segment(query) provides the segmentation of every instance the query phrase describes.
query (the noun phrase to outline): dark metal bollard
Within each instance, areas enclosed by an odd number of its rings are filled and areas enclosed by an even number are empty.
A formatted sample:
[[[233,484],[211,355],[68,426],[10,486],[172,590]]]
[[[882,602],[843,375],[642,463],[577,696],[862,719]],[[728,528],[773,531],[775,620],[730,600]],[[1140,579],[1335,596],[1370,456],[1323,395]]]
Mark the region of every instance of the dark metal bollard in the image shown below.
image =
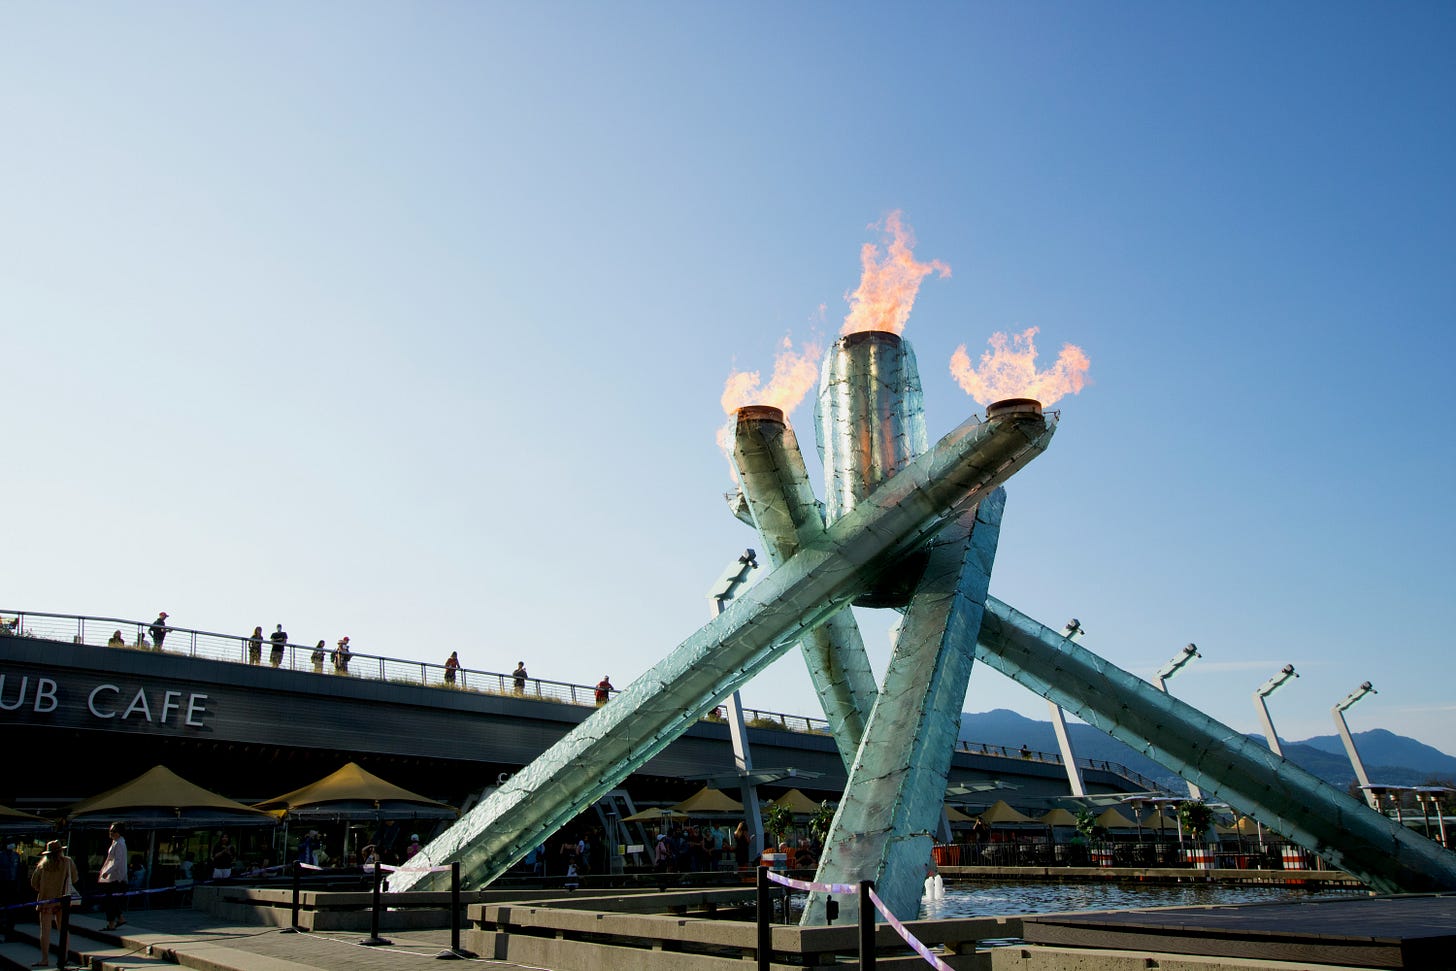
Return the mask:
[[[875,971],[875,907],[869,896],[870,891],[873,887],[873,881],[864,880],[859,883],[859,925],[860,967],[861,971]]]
[[[70,922],[72,899],[68,894],[60,898],[61,907],[60,918],[60,937],[57,969],[66,969],[69,965],[69,952]],[[48,926],[45,933],[49,934]]]
[[[757,971],[769,971],[771,954],[771,922],[773,906],[771,891],[772,884],[768,877],[768,867],[761,865],[757,868],[756,899],[757,945]]]
[[[301,906],[301,884],[302,864],[298,861],[294,861],[292,869],[292,889],[290,926],[281,930],[280,933],[300,933],[305,930],[300,926],[299,918]]]
[[[374,877],[371,916],[371,933],[369,938],[363,939],[359,943],[365,946],[381,946],[392,945],[393,941],[379,937],[381,906],[381,886],[383,867],[377,861],[374,865]]]
[[[460,863],[456,861],[451,863],[451,899],[450,903],[451,921],[451,948],[434,956],[438,959],[453,959],[474,958],[478,956],[473,952],[462,949],[460,943]]]

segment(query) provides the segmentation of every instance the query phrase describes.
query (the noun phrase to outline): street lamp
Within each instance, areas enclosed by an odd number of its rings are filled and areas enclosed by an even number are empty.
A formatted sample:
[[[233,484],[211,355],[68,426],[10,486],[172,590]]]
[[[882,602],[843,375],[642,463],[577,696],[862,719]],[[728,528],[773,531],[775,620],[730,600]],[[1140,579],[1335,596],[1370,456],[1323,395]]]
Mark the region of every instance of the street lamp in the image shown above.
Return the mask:
[[[1161,668],[1155,675],[1158,688],[1165,694],[1171,694],[1166,682],[1180,671],[1193,660],[1201,656],[1195,644],[1190,642],[1176,655]],[[1188,786],[1190,799],[1201,800],[1203,795],[1197,786],[1189,781]]]
[[[1261,718],[1266,734],[1268,746],[1272,752],[1282,758],[1283,752],[1271,719],[1265,699],[1280,687],[1292,679],[1299,677],[1292,664],[1287,664],[1276,674],[1255,691],[1254,696],[1257,710]]]
[[[1081,798],[1087,795],[1085,782],[1078,764],[1067,727],[1063,709],[1055,702],[1048,699],[1049,712],[1068,781],[1070,794],[1074,797]],[[1072,618],[1064,627],[1064,635],[1070,642],[1086,633],[1077,618]]]
[[[1373,808],[1377,808],[1374,795],[1370,787],[1370,782],[1345,719],[1344,711],[1349,708],[1369,694],[1377,693],[1370,681],[1366,681],[1332,708],[1332,716],[1341,739],[1368,804]]]
[[[740,693],[735,690],[725,703],[726,713],[734,755],[735,768],[739,777],[741,794],[748,826],[760,850],[765,848],[759,799],[756,786],[752,781],[753,765],[748,743]],[[720,615],[739,591],[755,579],[754,572],[760,568],[755,550],[750,548],[729,564],[708,593],[713,617]]]

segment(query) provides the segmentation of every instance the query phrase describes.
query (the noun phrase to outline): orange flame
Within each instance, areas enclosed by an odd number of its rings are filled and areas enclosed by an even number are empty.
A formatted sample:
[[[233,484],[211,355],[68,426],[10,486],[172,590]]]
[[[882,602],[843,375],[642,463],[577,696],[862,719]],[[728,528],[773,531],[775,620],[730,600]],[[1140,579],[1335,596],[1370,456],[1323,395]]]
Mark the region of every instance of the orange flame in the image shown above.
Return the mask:
[[[731,455],[734,417],[739,408],[749,405],[766,405],[779,408],[787,418],[790,412],[797,407],[818,379],[818,361],[822,354],[822,347],[815,341],[806,341],[797,352],[790,337],[785,336],[775,360],[773,372],[767,384],[763,386],[759,371],[733,371],[725,382],[721,403],[730,420],[717,432],[718,444],[725,454]]]
[[[1077,394],[1085,385],[1090,361],[1080,347],[1065,343],[1055,364],[1049,371],[1037,372],[1035,364],[1037,353],[1034,340],[1039,328],[1032,327],[1012,338],[1014,347],[1008,348],[1008,335],[999,331],[990,338],[991,349],[982,353],[979,367],[973,369],[964,344],[957,348],[950,363],[950,371],[961,387],[979,403],[985,405],[1008,398],[1025,397],[1036,399],[1044,406],[1049,406],[1067,394]]]
[[[915,243],[913,232],[902,224],[902,213],[897,209],[885,218],[883,229],[888,236],[884,258],[880,260],[879,249],[872,243],[863,244],[861,252],[862,274],[858,288],[846,297],[851,308],[841,329],[841,334],[869,331],[887,331],[902,335],[922,279],[937,270],[942,278],[950,277],[950,267],[938,260],[923,264],[914,259],[912,249]]]

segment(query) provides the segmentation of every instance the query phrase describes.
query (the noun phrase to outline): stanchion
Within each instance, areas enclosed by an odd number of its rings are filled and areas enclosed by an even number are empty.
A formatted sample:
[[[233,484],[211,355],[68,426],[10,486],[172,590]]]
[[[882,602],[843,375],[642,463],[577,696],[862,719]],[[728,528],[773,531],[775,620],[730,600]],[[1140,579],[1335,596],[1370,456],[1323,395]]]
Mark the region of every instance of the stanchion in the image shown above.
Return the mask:
[[[451,863],[451,893],[450,908],[451,930],[451,946],[448,950],[438,953],[435,957],[439,959],[460,959],[477,957],[476,953],[460,948],[460,862],[456,861]]]
[[[861,971],[875,971],[875,906],[869,895],[873,885],[873,881],[864,880],[859,883],[859,923],[860,967]]]
[[[70,920],[72,899],[69,895],[61,896],[60,928],[60,937],[57,969],[65,969],[69,967],[69,952]],[[44,933],[49,934],[49,926]]]
[[[374,876],[370,937],[362,940],[358,943],[365,946],[381,946],[392,945],[393,941],[379,937],[381,904],[381,884],[383,868],[377,861],[374,865]]]
[[[290,926],[281,930],[280,933],[300,933],[304,931],[299,922],[301,891],[301,881],[302,867],[300,861],[294,861],[292,865],[292,889]]]
[[[768,867],[761,865],[757,868],[756,899],[757,945],[757,971],[770,971],[771,945],[771,921],[773,904],[771,894],[771,883],[768,878]]]

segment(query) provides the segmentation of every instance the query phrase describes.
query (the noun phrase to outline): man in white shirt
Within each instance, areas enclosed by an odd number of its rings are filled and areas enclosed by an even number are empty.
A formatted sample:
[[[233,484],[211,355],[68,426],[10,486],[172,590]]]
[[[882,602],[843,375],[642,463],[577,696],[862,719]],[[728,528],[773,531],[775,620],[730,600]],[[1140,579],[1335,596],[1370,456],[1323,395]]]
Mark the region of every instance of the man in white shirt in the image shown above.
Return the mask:
[[[127,921],[121,916],[122,905],[128,881],[127,847],[119,823],[113,823],[108,830],[111,842],[98,876],[98,891],[104,895],[104,909],[107,920],[106,929],[113,930]]]

